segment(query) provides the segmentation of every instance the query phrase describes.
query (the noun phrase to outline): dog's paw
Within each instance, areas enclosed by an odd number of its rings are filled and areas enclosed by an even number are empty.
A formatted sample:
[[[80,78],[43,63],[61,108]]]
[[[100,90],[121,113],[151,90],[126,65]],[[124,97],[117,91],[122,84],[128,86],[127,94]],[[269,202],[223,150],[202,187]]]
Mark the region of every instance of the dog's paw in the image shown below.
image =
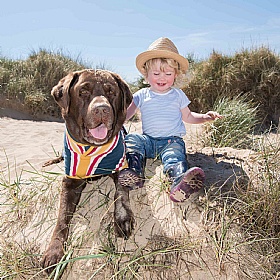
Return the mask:
[[[62,244],[59,240],[55,240],[51,242],[48,248],[44,254],[41,261],[41,267],[44,268],[47,274],[50,275],[55,268],[56,264],[60,262],[60,261],[64,255],[64,249]]]
[[[124,208],[123,207],[122,211],[115,211],[115,215],[114,213],[115,218],[115,222],[114,226],[115,228],[115,232],[117,236],[126,239],[128,239],[131,235],[135,225],[135,220],[132,211]]]

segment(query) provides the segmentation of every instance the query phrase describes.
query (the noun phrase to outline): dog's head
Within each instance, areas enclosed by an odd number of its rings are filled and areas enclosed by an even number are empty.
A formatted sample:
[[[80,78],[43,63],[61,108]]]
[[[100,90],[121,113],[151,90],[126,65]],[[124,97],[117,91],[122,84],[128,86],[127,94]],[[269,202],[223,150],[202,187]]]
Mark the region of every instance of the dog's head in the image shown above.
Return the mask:
[[[127,84],[116,74],[112,72],[104,70],[87,70],[78,71],[71,73],[59,81],[59,83],[53,88],[51,93],[58,104],[61,108],[62,114],[68,130],[74,139],[81,143],[99,146],[106,143],[119,132],[125,120],[127,108],[132,100],[132,95]]]

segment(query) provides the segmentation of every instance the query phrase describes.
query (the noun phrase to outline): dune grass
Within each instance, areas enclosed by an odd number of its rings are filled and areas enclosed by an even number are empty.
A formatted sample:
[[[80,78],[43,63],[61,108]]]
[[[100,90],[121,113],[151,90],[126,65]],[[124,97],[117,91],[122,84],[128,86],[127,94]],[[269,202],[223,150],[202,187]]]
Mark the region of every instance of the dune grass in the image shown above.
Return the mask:
[[[228,147],[241,148],[252,147],[253,135],[256,129],[258,122],[256,114],[259,107],[254,107],[249,101],[245,101],[245,96],[238,96],[231,98],[223,98],[218,100],[214,105],[213,110],[218,112],[224,117],[213,122],[206,123],[205,137],[204,142],[205,146],[216,147]]]
[[[280,114],[280,59],[278,55],[266,47],[262,47],[254,49],[244,49],[231,56],[222,55],[214,51],[209,58],[203,61],[195,61],[190,57],[190,67],[189,76],[192,77],[189,81],[182,84],[182,88],[192,102],[190,108],[197,112],[212,110],[215,105],[223,98],[233,99],[240,95],[254,107],[257,107],[256,114],[259,123],[266,128],[271,125],[278,126]],[[0,58],[0,94],[2,103],[15,108],[37,115],[47,114],[59,117],[60,113],[50,94],[52,87],[64,76],[71,71],[86,68],[106,68],[106,65],[101,65],[97,63],[95,66],[87,65],[79,58],[73,59],[69,56],[64,55],[62,51],[56,52],[41,49],[38,51],[33,51],[26,60],[11,60],[4,57]],[[129,86],[133,92],[145,85],[141,77]]]
[[[60,79],[71,71],[87,68],[85,64],[78,59],[73,59],[64,55],[61,51],[54,53],[41,48],[38,52],[33,51],[26,60],[15,60],[15,61],[5,58],[0,58],[0,92],[2,96],[2,103],[9,107],[16,108],[20,107],[21,110],[35,115],[41,115],[48,114],[56,117],[60,117],[60,112],[50,94],[52,88]]]
[[[279,110],[280,106],[280,62],[279,55],[273,52],[269,48],[263,47],[258,48],[246,49],[237,52],[232,56],[223,55],[214,51],[207,60],[194,63],[191,68],[192,78],[189,83],[184,86],[183,89],[192,101],[191,108],[198,112],[211,110],[218,103],[220,99],[226,98],[230,99],[238,96],[242,96],[255,107],[259,107],[256,112],[258,120],[265,127],[272,125],[278,126],[280,114]]]

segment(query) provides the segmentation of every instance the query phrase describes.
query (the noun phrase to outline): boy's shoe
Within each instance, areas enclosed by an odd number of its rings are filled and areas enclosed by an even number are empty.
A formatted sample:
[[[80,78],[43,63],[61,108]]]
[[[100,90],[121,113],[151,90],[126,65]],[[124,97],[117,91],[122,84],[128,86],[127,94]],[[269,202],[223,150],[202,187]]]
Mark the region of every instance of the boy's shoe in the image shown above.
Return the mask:
[[[127,154],[126,152],[126,157],[128,164],[129,167],[124,169],[120,171],[118,178],[118,180],[119,184],[132,190],[135,189],[142,188],[144,184],[144,172],[146,160],[145,159],[142,155],[136,152],[128,152]]]
[[[186,171],[181,177],[179,182],[175,181],[171,188],[170,197],[171,200],[175,202],[183,202],[187,200],[191,194],[197,192],[202,188],[204,184],[203,183],[205,179],[205,175],[203,170],[201,168],[197,167],[193,167]]]
[[[135,189],[142,188],[144,184],[144,179],[137,174],[134,170],[127,168],[122,170],[121,170],[119,174],[118,179],[119,184],[132,190]]]

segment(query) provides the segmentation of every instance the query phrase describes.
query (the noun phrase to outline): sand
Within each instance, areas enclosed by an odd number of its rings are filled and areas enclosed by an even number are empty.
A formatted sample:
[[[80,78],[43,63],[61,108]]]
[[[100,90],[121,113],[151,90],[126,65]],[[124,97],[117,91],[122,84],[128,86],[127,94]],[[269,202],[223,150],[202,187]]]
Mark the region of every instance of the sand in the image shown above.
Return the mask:
[[[217,259],[216,247],[211,243],[211,237],[207,231],[203,209],[200,204],[206,199],[207,188],[214,185],[217,191],[227,191],[242,172],[244,164],[253,153],[249,150],[235,150],[231,148],[211,149],[200,146],[200,136],[202,127],[198,125],[188,126],[188,135],[185,139],[190,166],[198,166],[205,170],[206,177],[205,190],[193,196],[185,203],[177,205],[171,202],[166,191],[162,190],[162,168],[158,162],[148,161],[147,166],[147,173],[148,179],[145,188],[131,192],[132,207],[135,214],[136,227],[132,237],[128,241],[118,240],[114,241],[115,250],[132,254],[141,249],[148,252],[158,249],[161,244],[174,244],[175,240],[183,244],[189,244],[183,253],[174,253],[169,261],[165,254],[159,254],[157,261],[165,263],[169,268],[157,268],[157,276],[163,278],[155,278],[155,269],[139,269],[138,273],[145,279],[242,279],[241,274],[237,267],[237,262],[233,261],[235,257],[232,253],[230,263],[225,255],[221,265],[221,260]],[[29,116],[11,110],[4,109],[0,110],[0,133],[1,137],[0,152],[0,173],[2,177],[2,181],[19,182],[19,198],[23,199],[28,193],[25,211],[20,208],[20,217],[13,212],[10,225],[2,226],[2,232],[6,239],[0,243],[2,249],[7,239],[27,247],[32,244],[32,252],[37,255],[38,260],[48,244],[55,222],[59,198],[60,181],[63,175],[63,163],[42,168],[43,163],[61,153],[63,145],[64,122],[50,121],[35,121]],[[113,192],[114,188],[112,182],[107,178],[87,186],[82,197],[80,206],[74,217],[70,235],[70,247],[74,251],[73,256],[78,256],[96,253],[106,244],[110,243],[108,236],[112,236]],[[65,271],[63,279],[89,279],[102,263],[97,260],[86,260],[76,262]],[[109,265],[108,270],[100,270],[95,279],[109,279],[116,273],[114,265]],[[127,123],[126,127],[130,132],[141,131],[141,123]],[[2,216],[7,221],[5,214],[8,209],[3,206],[7,198],[2,195],[0,199]],[[2,183],[2,194],[7,193]],[[215,202],[213,202],[209,207],[215,207]]]

